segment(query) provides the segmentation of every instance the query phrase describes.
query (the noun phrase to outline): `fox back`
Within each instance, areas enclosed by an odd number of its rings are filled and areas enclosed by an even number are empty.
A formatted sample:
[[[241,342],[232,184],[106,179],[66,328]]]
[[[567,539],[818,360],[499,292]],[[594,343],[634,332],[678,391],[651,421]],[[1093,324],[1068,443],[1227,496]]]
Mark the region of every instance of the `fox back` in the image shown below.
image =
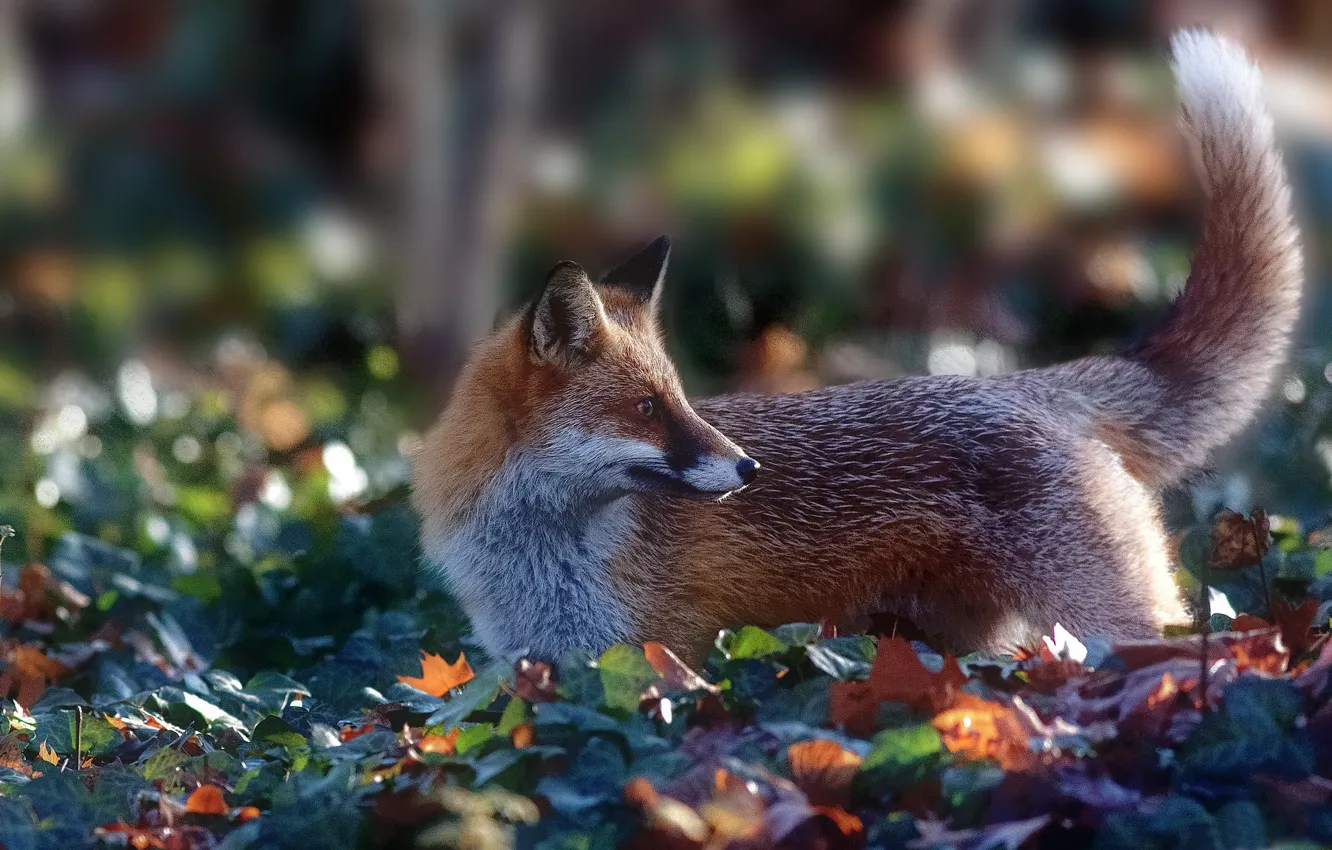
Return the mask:
[[[670,247],[663,237],[595,282],[573,262],[556,265],[535,303],[478,346],[415,463],[414,502],[423,519],[423,547],[465,606],[480,641],[492,655],[554,658],[573,647],[599,651],[614,642],[656,640],[697,658],[724,625],[826,620],[853,624],[866,613],[886,610],[908,617],[949,647],[1001,649],[1029,643],[1059,623],[1077,633],[1139,639],[1187,616],[1172,578],[1158,493],[1193,472],[1253,419],[1284,360],[1299,304],[1303,273],[1286,181],[1256,69],[1238,47],[1206,32],[1183,32],[1172,43],[1186,131],[1196,147],[1208,195],[1205,222],[1187,287],[1160,330],[1124,353],[986,379],[939,377],[860,383],[797,394],[686,400],[655,320]]]

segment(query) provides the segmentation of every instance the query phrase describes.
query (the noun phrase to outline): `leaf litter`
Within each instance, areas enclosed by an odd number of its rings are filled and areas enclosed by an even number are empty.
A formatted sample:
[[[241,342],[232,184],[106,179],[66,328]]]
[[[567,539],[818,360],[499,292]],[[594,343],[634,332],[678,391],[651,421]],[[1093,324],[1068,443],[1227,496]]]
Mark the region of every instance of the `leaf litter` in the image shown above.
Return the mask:
[[[139,848],[340,847],[860,847],[1235,846],[1225,835],[1261,835],[1260,845],[1332,838],[1332,653],[1316,587],[1248,596],[1258,612],[1209,622],[1210,635],[1185,626],[1178,637],[1111,644],[1058,628],[1038,645],[1012,655],[949,657],[901,636],[841,636],[817,623],[724,632],[703,667],[694,670],[662,644],[614,647],[599,657],[576,651],[554,663],[496,664],[468,642],[459,609],[445,596],[367,578],[348,534],[387,541],[403,534],[400,516],[344,523],[320,571],[265,570],[203,603],[140,568],[120,571],[140,556],[76,538],[49,564],[26,565],[3,594],[3,733],[0,737],[0,845],[61,848],[79,840]],[[1219,519],[1205,560],[1219,572],[1218,586],[1239,599],[1266,559],[1299,556],[1299,547],[1272,554],[1262,513]],[[355,620],[326,638],[320,631],[355,610]],[[299,606],[324,606],[322,616],[307,617]],[[893,633],[919,635],[894,622]]]

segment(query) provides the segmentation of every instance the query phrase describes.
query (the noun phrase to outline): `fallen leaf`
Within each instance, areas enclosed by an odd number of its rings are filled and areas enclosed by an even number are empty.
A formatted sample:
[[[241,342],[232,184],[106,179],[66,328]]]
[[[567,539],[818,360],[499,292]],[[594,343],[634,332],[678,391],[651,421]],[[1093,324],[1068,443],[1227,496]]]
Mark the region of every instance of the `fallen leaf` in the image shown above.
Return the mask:
[[[415,743],[417,751],[424,753],[436,753],[442,755],[453,755],[456,751],[456,742],[461,729],[455,728],[444,735],[436,734],[426,735]]]
[[[7,694],[17,691],[16,698],[20,705],[31,706],[39,699],[48,685],[66,673],[68,669],[61,662],[46,655],[39,646],[9,641],[2,652],[8,666],[0,674],[0,692]]]
[[[699,814],[713,830],[714,838],[729,840],[743,840],[756,838],[764,828],[764,816],[766,807],[763,800],[744,779],[723,769],[716,769],[714,783],[715,794],[712,800],[699,807]]]
[[[511,741],[516,749],[522,749],[531,746],[534,741],[534,727],[529,723],[523,723],[513,728],[510,734]]]
[[[863,836],[864,826],[860,818],[839,806],[816,806],[815,811],[830,821],[845,838],[857,839]]]
[[[261,812],[257,807],[251,806],[245,806],[237,809],[233,812],[233,817],[236,821],[244,823],[261,816]]]
[[[226,805],[222,789],[214,785],[206,784],[198,787],[195,791],[191,793],[186,803],[186,811],[193,814],[208,815],[226,815],[231,809]]]
[[[941,710],[951,702],[954,693],[967,681],[954,657],[947,657],[941,670],[936,673],[927,669],[915,651],[907,641],[899,637],[880,641],[869,679],[875,699],[879,701],[901,702],[920,709]]]
[[[1314,637],[1311,630],[1319,605],[1317,599],[1307,598],[1298,606],[1284,600],[1275,601],[1272,606],[1272,614],[1280,631],[1283,640],[1292,655],[1296,657],[1302,656],[1312,644]]]
[[[830,694],[829,719],[832,726],[844,729],[847,733],[863,737],[873,733],[879,704],[874,695],[874,689],[868,681],[837,681],[832,683]]]
[[[627,783],[623,792],[625,801],[642,812],[649,836],[645,836],[647,840],[642,847],[696,846],[707,840],[711,830],[703,818],[689,806],[668,796],[659,794],[647,779],[639,777]]]
[[[22,755],[22,748],[16,737],[11,735],[0,739],[0,767],[9,768],[29,777],[33,775],[32,769]]]
[[[345,743],[367,734],[379,727],[374,723],[367,723],[360,725],[349,724],[341,727],[339,731],[339,739]]]
[[[1236,632],[1245,632],[1270,628],[1271,624],[1259,617],[1246,613],[1242,613],[1233,620],[1230,625],[1230,630]]]
[[[452,689],[460,687],[473,678],[474,674],[472,669],[465,659],[465,654],[461,654],[455,663],[450,664],[441,657],[430,653],[422,652],[421,662],[423,673],[421,677],[398,676],[399,681],[433,696],[442,697]]]
[[[1026,770],[1034,761],[1027,735],[1016,713],[1009,707],[1000,703],[987,701],[966,693],[957,693],[953,708],[942,712],[934,718],[933,725],[950,751],[963,754],[972,759],[994,758],[1005,770]]]
[[[515,666],[515,690],[519,697],[530,703],[551,702],[558,700],[558,696],[552,670],[549,664],[521,659]]]
[[[663,681],[653,686],[661,693],[684,691],[706,690],[715,694],[719,690],[686,664],[672,651],[661,643],[649,642],[643,645],[644,653],[649,663],[662,677]]]
[[[787,756],[795,783],[806,795],[812,804],[824,806],[844,806],[849,804],[852,780],[864,759],[832,741],[817,739],[793,744],[787,749]]]
[[[58,754],[49,745],[46,741],[42,741],[39,748],[38,758],[52,765],[58,764]]]
[[[1259,564],[1269,547],[1270,526],[1266,512],[1260,508],[1254,508],[1248,520],[1241,514],[1227,510],[1218,515],[1211,530],[1212,551],[1209,563],[1212,568],[1225,571],[1238,570]]]

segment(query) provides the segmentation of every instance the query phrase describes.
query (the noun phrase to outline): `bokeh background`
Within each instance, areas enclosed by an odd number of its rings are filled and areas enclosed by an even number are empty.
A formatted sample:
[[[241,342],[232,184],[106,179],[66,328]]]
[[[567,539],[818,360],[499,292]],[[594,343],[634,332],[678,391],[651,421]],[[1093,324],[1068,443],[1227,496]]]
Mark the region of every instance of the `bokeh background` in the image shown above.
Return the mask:
[[[1177,135],[1165,44],[1175,26],[1204,21],[1236,34],[1262,59],[1306,230],[1310,298],[1298,353],[1263,425],[1190,492],[1171,497],[1171,520],[1183,526],[1225,504],[1244,509],[1257,502],[1313,528],[1332,520],[1332,314],[1327,277],[1332,196],[1332,5],[1316,0],[1193,3],[1168,0],[940,0],[936,2],[568,0],[5,0],[0,12],[0,520],[20,529],[5,558],[44,559],[69,531],[135,551],[205,603],[237,564],[258,576],[301,548],[281,535],[305,534],[401,499],[410,456],[470,342],[532,292],[559,258],[603,269],[660,232],[675,240],[665,314],[673,351],[691,392],[789,388],[918,372],[988,374],[1109,349],[1145,329],[1184,281],[1200,196]]]

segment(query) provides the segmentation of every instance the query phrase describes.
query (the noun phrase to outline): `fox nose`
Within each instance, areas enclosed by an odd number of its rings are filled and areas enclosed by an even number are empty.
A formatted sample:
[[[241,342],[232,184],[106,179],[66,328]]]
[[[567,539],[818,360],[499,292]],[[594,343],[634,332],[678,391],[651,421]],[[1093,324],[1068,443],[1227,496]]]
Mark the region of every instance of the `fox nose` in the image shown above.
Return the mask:
[[[745,485],[750,485],[756,478],[761,465],[750,457],[745,457],[738,461],[736,468],[738,474]]]

